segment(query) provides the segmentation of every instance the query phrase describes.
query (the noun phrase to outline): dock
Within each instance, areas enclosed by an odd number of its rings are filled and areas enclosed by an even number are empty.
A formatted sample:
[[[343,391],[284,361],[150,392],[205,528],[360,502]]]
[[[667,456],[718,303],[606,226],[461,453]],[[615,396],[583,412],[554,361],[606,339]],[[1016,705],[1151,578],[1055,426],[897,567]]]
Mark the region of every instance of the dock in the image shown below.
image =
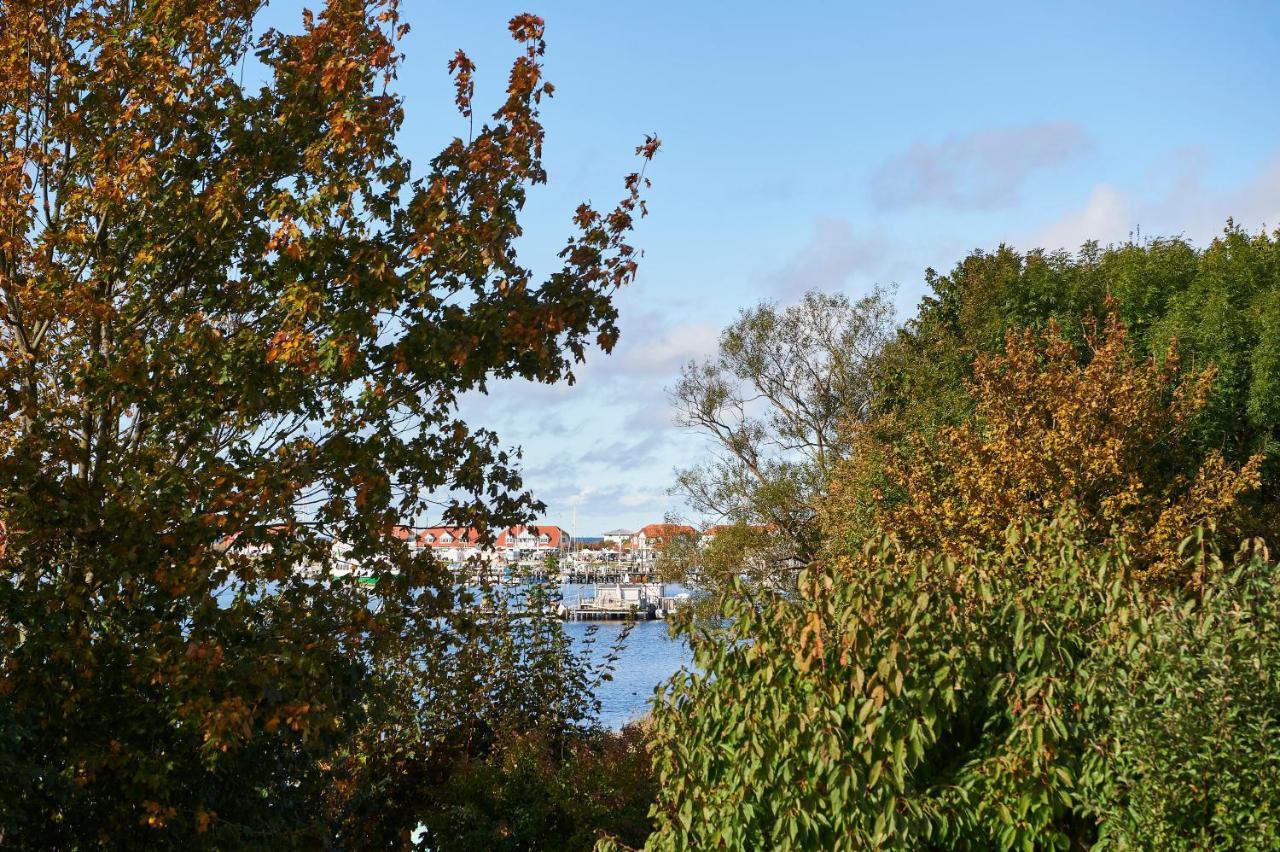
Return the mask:
[[[617,582],[596,585],[595,596],[579,596],[574,602],[564,601],[559,610],[561,617],[568,621],[596,621],[647,620],[662,619],[673,613],[688,601],[688,595],[671,596],[666,594],[665,586],[660,583],[637,583]]]

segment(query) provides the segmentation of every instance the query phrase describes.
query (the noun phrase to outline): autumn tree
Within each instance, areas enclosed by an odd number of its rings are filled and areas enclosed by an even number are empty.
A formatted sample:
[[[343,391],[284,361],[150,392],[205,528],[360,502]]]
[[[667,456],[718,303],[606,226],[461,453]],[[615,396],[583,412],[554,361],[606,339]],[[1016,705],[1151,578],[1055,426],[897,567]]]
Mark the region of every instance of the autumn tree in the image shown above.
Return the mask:
[[[1261,490],[1247,499],[1257,507],[1275,502],[1280,482],[1272,449],[1280,438],[1280,412],[1273,389],[1280,383],[1280,336],[1273,332],[1280,322],[1280,232],[1250,233],[1228,220],[1221,234],[1201,248],[1182,238],[1155,238],[1104,246],[1088,241],[1076,252],[1015,251],[1004,245],[993,251],[974,251],[946,272],[926,271],[927,294],[916,313],[882,351],[875,363],[873,405],[885,436],[899,442],[909,431],[959,425],[971,415],[973,401],[968,391],[977,357],[1000,355],[1009,330],[1045,330],[1052,318],[1063,336],[1078,346],[1085,345],[1083,318],[1115,313],[1128,329],[1127,343],[1136,359],[1161,358],[1175,339],[1184,368],[1197,372],[1213,365],[1217,376],[1189,438],[1202,451],[1219,450],[1228,461],[1241,465],[1258,452],[1268,453]]]
[[[616,209],[579,208],[556,270],[538,279],[514,250],[527,191],[545,181],[539,109],[553,88],[542,76],[543,21],[526,14],[509,24],[518,48],[505,97],[487,121],[473,116],[474,63],[461,51],[450,61],[464,133],[416,169],[396,146],[404,104],[394,89],[405,31],[396,0],[329,0],[294,33],[261,29],[262,0],[6,0],[0,19],[0,342],[0,511],[6,535],[0,586],[0,833],[15,846],[157,845],[321,847],[328,833],[319,794],[342,782],[354,732],[375,725],[381,661],[448,652],[466,634],[441,635],[452,602],[441,568],[390,534],[394,525],[424,513],[486,529],[527,519],[536,505],[495,435],[458,419],[456,400],[496,376],[566,381],[592,344],[609,351],[617,337],[612,294],[635,276],[637,254],[627,242],[645,179],[633,173]],[[324,567],[335,540],[377,577],[376,600],[333,577],[303,578],[299,566]],[[650,138],[637,152],[649,159],[659,144]]]
[[[1003,354],[978,357],[970,389],[973,413],[964,424],[912,432],[904,442],[885,444],[876,424],[851,429],[864,452],[855,453],[833,483],[827,521],[837,537],[857,536],[857,527],[890,531],[915,546],[957,554],[998,541],[1008,527],[1053,517],[1065,505],[1075,505],[1089,536],[1098,541],[1117,536],[1129,540],[1133,560],[1153,574],[1181,580],[1179,543],[1196,524],[1218,528],[1224,537],[1237,536],[1263,521],[1243,518],[1242,498],[1258,489],[1263,456],[1258,453],[1241,465],[1229,463],[1219,451],[1202,452],[1193,438],[1198,416],[1204,411],[1217,372],[1211,367],[1185,374],[1175,344],[1159,359],[1138,359],[1131,353],[1126,326],[1112,313],[1104,323],[1084,321],[1085,350],[1070,342],[1053,320],[1044,333],[1009,331]]]
[[[645,849],[780,849],[1229,848],[1272,845],[1280,827],[1275,786],[1277,565],[1262,540],[1240,535],[1277,530],[1266,455],[1277,432],[1265,389],[1273,385],[1277,239],[1229,228],[1204,251],[1177,240],[1055,254],[973,253],[945,277],[930,273],[933,295],[872,361],[870,416],[848,418],[847,451],[830,473],[817,524],[823,549],[788,596],[766,596],[731,569],[722,620],[710,623],[680,616],[695,662],[662,691],[654,709],[655,829]]]

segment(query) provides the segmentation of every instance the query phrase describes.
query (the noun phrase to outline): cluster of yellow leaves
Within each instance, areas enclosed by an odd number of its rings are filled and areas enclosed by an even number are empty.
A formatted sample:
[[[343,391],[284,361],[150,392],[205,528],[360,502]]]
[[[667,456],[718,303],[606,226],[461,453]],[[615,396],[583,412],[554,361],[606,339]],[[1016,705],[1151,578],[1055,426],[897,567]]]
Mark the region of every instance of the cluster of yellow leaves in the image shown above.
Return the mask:
[[[316,369],[315,358],[315,342],[312,333],[290,329],[277,332],[272,338],[266,357],[268,363],[280,362],[301,368],[309,373]]]
[[[1162,361],[1136,362],[1129,349],[1126,327],[1114,315],[1088,329],[1086,352],[1069,342],[1054,323],[1041,336],[1030,331],[1010,332],[1003,355],[978,358],[970,391],[975,404],[973,417],[965,425],[912,434],[898,446],[883,446],[874,423],[857,433],[855,458],[873,459],[884,481],[862,493],[853,483],[865,480],[866,465],[851,461],[835,479],[827,515],[835,524],[858,515],[842,502],[864,500],[863,513],[877,527],[911,544],[939,550],[955,556],[998,542],[1009,525],[1050,518],[1067,504],[1075,504],[1089,535],[1100,541],[1118,535],[1128,539],[1136,565],[1162,581],[1184,581],[1178,547],[1196,523],[1228,533],[1237,531],[1240,498],[1260,486],[1261,454],[1236,467],[1215,451],[1199,457],[1187,437],[1195,415],[1204,407],[1214,370],[1182,377],[1175,345]]]

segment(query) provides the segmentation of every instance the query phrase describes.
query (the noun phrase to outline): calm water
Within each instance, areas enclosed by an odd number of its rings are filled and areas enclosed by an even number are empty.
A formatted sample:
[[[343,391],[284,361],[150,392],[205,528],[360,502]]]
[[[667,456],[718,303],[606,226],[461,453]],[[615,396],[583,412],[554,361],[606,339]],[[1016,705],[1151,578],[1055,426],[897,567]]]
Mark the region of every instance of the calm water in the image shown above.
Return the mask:
[[[665,620],[636,622],[627,638],[613,672],[613,680],[600,684],[596,694],[601,702],[600,722],[607,728],[617,729],[647,713],[656,687],[684,667],[691,667],[692,653],[683,638],[672,637]],[[590,630],[595,627],[595,638],[589,649],[590,659],[602,660],[625,626],[620,622],[565,622],[565,630],[581,649]],[[576,601],[579,595],[592,596],[592,586],[565,585],[561,590],[566,602]],[[673,596],[688,590],[677,584],[667,584],[666,593]]]
[[[601,702],[600,723],[609,728],[617,729],[647,713],[655,688],[683,667],[692,667],[692,654],[683,638],[672,638],[665,620],[637,622],[627,639],[613,670],[613,679],[601,684],[596,692]],[[565,630],[579,648],[588,647],[591,660],[596,661],[603,659],[623,628],[622,622],[565,622]],[[594,594],[591,585],[567,585],[561,589],[566,602]],[[217,597],[223,606],[231,599],[231,589],[223,589]],[[667,594],[675,595],[687,590],[676,584],[667,584]],[[587,646],[585,641],[592,627],[596,629],[594,642]]]
[[[656,687],[681,668],[691,666],[692,654],[684,639],[670,637],[667,622],[657,620],[636,623],[629,635],[613,673],[613,680],[601,684],[596,693],[601,703],[600,721],[606,727],[617,729],[645,714]],[[596,629],[595,642],[590,652],[593,659],[601,659],[624,626],[618,622],[566,622],[565,629],[579,644],[593,625]]]

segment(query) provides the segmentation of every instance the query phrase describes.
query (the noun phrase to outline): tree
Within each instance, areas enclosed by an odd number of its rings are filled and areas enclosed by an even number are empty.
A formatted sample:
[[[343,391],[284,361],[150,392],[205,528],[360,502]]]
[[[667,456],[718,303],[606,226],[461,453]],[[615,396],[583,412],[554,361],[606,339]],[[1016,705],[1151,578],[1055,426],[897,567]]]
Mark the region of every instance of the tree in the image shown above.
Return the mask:
[[[973,415],[964,424],[914,432],[901,442],[885,445],[874,427],[866,430],[854,455],[837,478],[828,506],[830,530],[838,538],[856,538],[869,519],[872,529],[890,530],[911,544],[956,555],[997,541],[1008,526],[1052,518],[1064,504],[1074,504],[1092,541],[1121,535],[1129,540],[1134,562],[1165,581],[1182,582],[1179,546],[1188,529],[1197,523],[1217,528],[1226,539],[1236,538],[1266,520],[1246,517],[1242,499],[1260,487],[1261,453],[1241,465],[1230,464],[1219,451],[1202,452],[1195,439],[1196,417],[1204,410],[1216,372],[1211,368],[1183,377],[1176,346],[1161,361],[1134,362],[1126,328],[1113,313],[1102,326],[1087,320],[1082,324],[1087,349],[1075,347],[1051,320],[1045,333],[1009,331],[1004,354],[977,357],[971,391]]]
[[[630,629],[624,629],[593,663],[594,630],[578,645],[566,632],[558,611],[560,596],[555,581],[536,581],[513,592],[498,586],[483,588],[475,606],[462,607],[434,637],[440,644],[432,649],[406,643],[399,654],[383,655],[378,672],[387,685],[372,696],[379,703],[341,756],[346,783],[335,786],[325,799],[333,824],[331,842],[336,847],[392,848],[402,845],[406,827],[416,827],[417,845],[437,851],[506,848],[580,849],[586,837],[605,830],[634,837],[651,797],[646,762],[631,732],[604,731],[598,726],[598,686],[610,677]],[[618,763],[600,765],[611,754]]]
[[[1280,710],[1280,584],[1263,548],[1252,547],[1238,566],[1211,565],[1212,580],[1202,595],[1186,600],[1163,601],[1150,609],[1144,635],[1120,654],[1111,669],[1117,676],[1110,681],[1113,695],[1106,739],[1099,741],[1109,768],[1107,782],[1089,793],[1100,819],[1100,845],[1109,848],[1157,847],[1170,849],[1265,848],[1280,842],[1280,757],[1275,748]]]
[[[617,337],[612,294],[635,276],[637,255],[625,239],[643,208],[641,174],[628,176],[623,201],[610,212],[579,206],[559,270],[539,281],[515,253],[528,189],[545,181],[539,106],[553,89],[542,77],[543,21],[527,14],[510,21],[519,48],[505,98],[489,121],[451,142],[418,173],[394,144],[404,113],[393,88],[405,31],[396,0],[330,0],[294,34],[258,31],[260,0],[12,0],[0,18],[0,386],[0,511],[7,536],[0,587],[0,829],[15,846],[151,845],[320,846],[327,831],[320,795],[343,779],[355,732],[376,727],[384,661],[449,650],[440,619],[452,610],[446,571],[394,537],[394,526],[425,511],[488,530],[528,519],[537,506],[496,437],[457,418],[456,399],[494,376],[565,381],[593,343],[608,352]],[[336,539],[377,576],[376,599],[336,578],[305,579],[296,568],[324,564]],[[450,63],[463,121],[473,121],[474,64],[461,51]],[[659,143],[651,137],[636,153],[651,158]]]
[[[1227,461],[1241,465],[1257,452],[1267,452],[1262,488],[1250,499],[1258,508],[1275,503],[1279,480],[1272,448],[1280,437],[1280,412],[1272,389],[1280,382],[1280,359],[1276,355],[1276,311],[1280,301],[1280,232],[1248,234],[1229,220],[1222,234],[1202,249],[1183,239],[1155,239],[1103,247],[1087,242],[1078,253],[1032,251],[1022,255],[1003,245],[994,252],[973,252],[944,275],[929,269],[925,279],[932,293],[922,300],[918,312],[887,346],[874,367],[874,407],[886,438],[900,442],[908,432],[962,424],[973,411],[967,384],[973,380],[976,358],[1001,354],[1009,330],[1044,330],[1053,318],[1067,341],[1084,345],[1083,318],[1114,313],[1129,331],[1128,344],[1136,359],[1162,358],[1175,340],[1185,367],[1195,373],[1212,365],[1218,374],[1191,438],[1205,452],[1218,449]]]
[[[834,465],[848,452],[838,425],[867,415],[871,400],[868,366],[891,331],[892,311],[885,294],[879,291],[855,302],[840,294],[806,293],[798,304],[783,308],[767,303],[746,311],[720,335],[719,355],[702,363],[689,363],[671,394],[679,425],[705,433],[715,448],[712,460],[678,473],[675,492],[683,496],[694,511],[718,521],[770,531],[768,574],[787,586],[792,585],[796,566],[809,561],[817,547],[815,504]]]

